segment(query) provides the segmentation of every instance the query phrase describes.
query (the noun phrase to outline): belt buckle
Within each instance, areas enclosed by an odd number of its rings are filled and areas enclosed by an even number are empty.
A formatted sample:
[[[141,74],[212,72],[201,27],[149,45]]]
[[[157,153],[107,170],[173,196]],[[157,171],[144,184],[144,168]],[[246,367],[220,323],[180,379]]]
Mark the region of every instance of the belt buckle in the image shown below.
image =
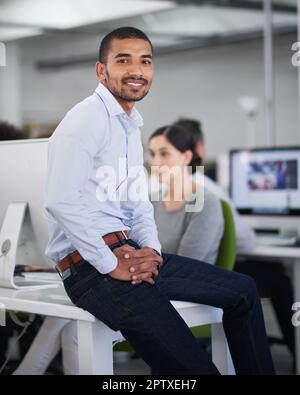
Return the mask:
[[[71,276],[71,271],[69,267],[68,269],[67,269],[62,273],[61,277],[63,281],[67,279],[67,278]]]
[[[55,268],[61,279],[63,281],[71,275],[71,271],[70,268],[67,269],[62,272],[59,269],[57,265],[56,264]]]

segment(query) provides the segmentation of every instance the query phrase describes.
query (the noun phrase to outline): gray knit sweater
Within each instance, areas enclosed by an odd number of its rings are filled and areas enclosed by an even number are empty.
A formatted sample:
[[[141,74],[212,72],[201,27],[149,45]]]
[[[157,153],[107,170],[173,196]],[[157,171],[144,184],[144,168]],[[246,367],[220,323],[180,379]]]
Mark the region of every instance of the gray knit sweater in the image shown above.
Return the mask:
[[[158,231],[159,240],[162,246],[162,251],[168,253],[172,253],[192,258],[213,264],[216,262],[220,241],[222,237],[224,226],[221,205],[219,199],[213,194],[205,189],[204,196],[204,205],[202,211],[198,212],[185,212],[185,205],[174,211],[167,211],[162,202],[152,202],[154,209],[154,215]],[[190,203],[196,203],[194,198]]]

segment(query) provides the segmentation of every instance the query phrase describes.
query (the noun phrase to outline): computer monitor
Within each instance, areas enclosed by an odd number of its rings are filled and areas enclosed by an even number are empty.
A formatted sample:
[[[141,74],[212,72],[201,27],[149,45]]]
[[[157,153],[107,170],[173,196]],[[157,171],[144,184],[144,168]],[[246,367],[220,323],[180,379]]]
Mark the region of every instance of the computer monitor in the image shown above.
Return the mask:
[[[300,147],[276,147],[274,148],[261,148],[232,150],[230,153],[230,191],[233,202],[237,209],[242,214],[250,215],[277,216],[300,216]]]
[[[12,272],[16,264],[29,265],[45,265],[53,267],[53,262],[44,254],[48,238],[48,228],[44,210],[44,188],[47,165],[47,157],[48,139],[35,139],[31,140],[4,141],[0,142],[0,286],[10,286]]]

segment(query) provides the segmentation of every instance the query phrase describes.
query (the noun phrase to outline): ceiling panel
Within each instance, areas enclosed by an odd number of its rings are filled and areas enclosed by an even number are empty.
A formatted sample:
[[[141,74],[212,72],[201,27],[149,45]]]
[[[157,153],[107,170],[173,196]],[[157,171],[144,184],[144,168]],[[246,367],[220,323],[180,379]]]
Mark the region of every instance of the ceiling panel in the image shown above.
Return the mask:
[[[159,12],[140,18],[132,18],[132,22],[149,33],[162,34],[174,34],[182,36],[207,36],[217,34],[251,31],[263,28],[264,17],[262,12],[257,10],[248,10],[236,8],[232,8],[211,6],[181,6],[171,10]],[[297,21],[297,16],[290,13],[274,13],[273,18],[274,26],[281,26],[296,25]]]
[[[0,41],[6,41],[12,39],[51,32],[59,34],[63,31],[87,34],[103,34],[121,25],[130,25],[138,27],[149,34],[155,45],[162,46],[173,45],[187,39],[194,38],[206,38],[219,36],[238,35],[262,31],[264,20],[262,11],[258,9],[250,9],[238,7],[228,7],[229,4],[245,3],[241,0],[211,1],[212,5],[208,5],[206,0],[204,5],[179,5],[174,1],[134,0],[8,0],[0,0]],[[295,12],[283,12],[275,11],[273,15],[274,28],[296,28],[297,22],[297,16]],[[275,2],[295,5],[296,0],[285,0]],[[247,3],[262,3],[258,0],[246,0]],[[226,6],[219,6],[215,3],[228,5]]]
[[[22,37],[22,29],[24,29],[24,36],[28,36],[29,28],[33,28],[54,29],[68,29],[94,23],[100,23],[108,20],[146,13],[152,11],[165,9],[174,6],[174,3],[170,1],[152,1],[130,0],[38,0],[0,0],[0,25],[2,33],[0,40],[7,40],[10,36],[9,30],[11,29],[11,38],[15,39],[17,30]]]

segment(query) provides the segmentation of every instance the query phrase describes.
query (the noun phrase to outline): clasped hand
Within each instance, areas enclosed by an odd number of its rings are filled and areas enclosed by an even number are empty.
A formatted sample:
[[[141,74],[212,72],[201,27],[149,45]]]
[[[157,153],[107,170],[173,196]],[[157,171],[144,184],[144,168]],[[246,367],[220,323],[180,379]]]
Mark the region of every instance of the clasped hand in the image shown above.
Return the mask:
[[[162,265],[163,261],[162,257],[157,254],[151,247],[145,247],[138,250],[126,244],[122,246],[114,249],[113,252],[118,259],[118,266],[111,272],[109,274],[112,278],[124,281],[131,281],[132,284],[139,284],[144,281],[152,285],[155,283],[154,279],[158,274],[158,268]]]

